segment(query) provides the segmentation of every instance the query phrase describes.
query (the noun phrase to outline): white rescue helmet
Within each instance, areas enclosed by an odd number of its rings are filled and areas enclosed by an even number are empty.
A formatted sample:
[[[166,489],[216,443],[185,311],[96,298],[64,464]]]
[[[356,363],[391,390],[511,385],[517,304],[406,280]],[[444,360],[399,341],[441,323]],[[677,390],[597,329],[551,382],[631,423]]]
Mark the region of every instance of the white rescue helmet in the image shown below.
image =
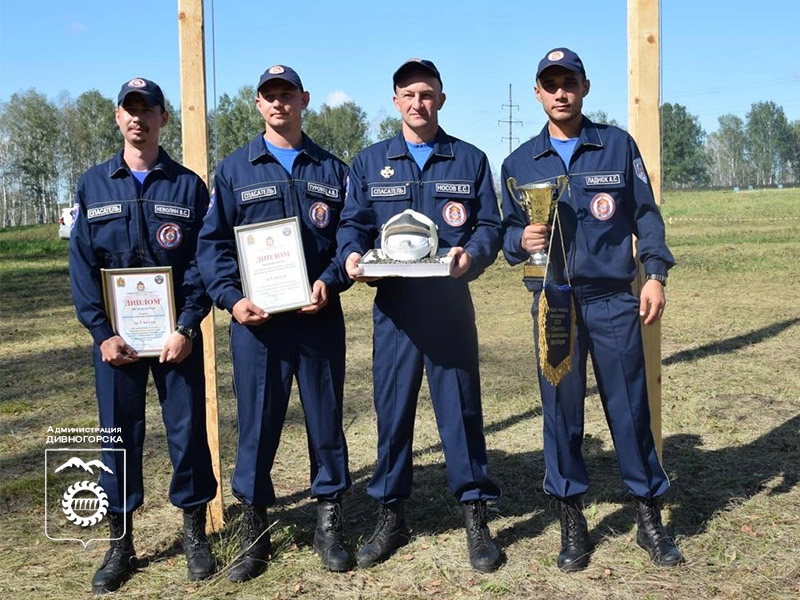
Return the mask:
[[[418,260],[425,257],[432,257],[436,255],[438,248],[438,239],[437,228],[434,222],[425,215],[410,209],[406,210],[392,217],[383,225],[381,235],[381,248],[383,252],[390,260],[407,261]]]

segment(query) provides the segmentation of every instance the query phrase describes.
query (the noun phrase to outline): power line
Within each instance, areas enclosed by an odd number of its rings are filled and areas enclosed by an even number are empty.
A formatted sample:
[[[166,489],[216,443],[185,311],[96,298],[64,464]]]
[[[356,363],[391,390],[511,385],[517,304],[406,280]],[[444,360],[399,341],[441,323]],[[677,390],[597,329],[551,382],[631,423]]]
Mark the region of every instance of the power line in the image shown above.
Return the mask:
[[[513,109],[519,109],[518,105],[513,104],[512,93],[512,84],[509,84],[509,103],[502,105],[502,108],[508,107],[509,111],[509,115],[507,120],[498,120],[498,124],[503,123],[507,123],[509,128],[508,133],[508,137],[502,137],[501,141],[508,139],[509,145],[509,154],[513,151],[513,140],[519,140],[519,138],[513,136],[513,124],[519,124],[523,126],[523,121],[513,119]]]

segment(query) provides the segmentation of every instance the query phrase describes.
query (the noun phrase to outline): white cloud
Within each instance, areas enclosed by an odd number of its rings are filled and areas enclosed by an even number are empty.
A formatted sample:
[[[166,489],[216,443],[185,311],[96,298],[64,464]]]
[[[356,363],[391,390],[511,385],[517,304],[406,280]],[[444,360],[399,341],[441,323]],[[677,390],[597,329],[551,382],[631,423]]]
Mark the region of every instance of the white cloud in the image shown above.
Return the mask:
[[[328,95],[326,100],[326,104],[331,107],[336,107],[348,102],[352,101],[351,97],[345,92],[341,90],[336,90]]]

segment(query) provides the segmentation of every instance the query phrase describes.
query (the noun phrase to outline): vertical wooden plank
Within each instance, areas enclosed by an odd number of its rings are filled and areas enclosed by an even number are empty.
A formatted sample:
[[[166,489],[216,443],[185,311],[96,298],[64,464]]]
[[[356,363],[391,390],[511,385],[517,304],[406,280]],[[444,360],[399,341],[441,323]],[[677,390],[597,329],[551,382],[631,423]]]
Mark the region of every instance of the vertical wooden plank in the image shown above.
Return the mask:
[[[629,131],[636,140],[648,171],[657,204],[661,206],[661,149],[660,116],[661,91],[660,86],[661,63],[660,56],[660,0],[628,0],[628,70],[629,92],[628,115]],[[643,337],[647,374],[647,384],[651,415],[651,427],[660,457],[662,452],[661,385],[661,321],[643,328]],[[637,285],[640,289],[644,282],[644,273],[641,264]]]
[[[203,0],[178,0],[178,17],[181,75],[181,99],[183,164],[198,174],[208,183],[208,172],[204,38]],[[222,487],[219,441],[216,365],[216,349],[214,325],[214,315],[213,310],[201,324],[204,347],[204,359],[206,383],[206,420],[209,446],[214,474],[218,482],[217,495],[209,505],[207,529],[213,532],[221,531],[223,524],[223,510]]]

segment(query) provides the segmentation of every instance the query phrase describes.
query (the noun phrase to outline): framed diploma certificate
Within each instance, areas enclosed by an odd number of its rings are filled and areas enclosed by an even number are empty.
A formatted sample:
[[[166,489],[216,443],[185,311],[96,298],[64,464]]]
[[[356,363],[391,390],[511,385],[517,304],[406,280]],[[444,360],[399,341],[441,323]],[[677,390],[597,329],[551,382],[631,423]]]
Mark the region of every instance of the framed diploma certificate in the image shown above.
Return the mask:
[[[116,269],[101,269],[102,279],[106,310],[114,331],[136,350],[140,357],[156,357],[160,355],[166,341],[176,328],[176,320],[172,274],[172,267],[157,267]]]
[[[273,221],[234,227],[242,286],[244,295],[257,306],[268,313],[279,313],[299,308],[311,304],[311,293],[299,226],[299,221],[297,216]]]

